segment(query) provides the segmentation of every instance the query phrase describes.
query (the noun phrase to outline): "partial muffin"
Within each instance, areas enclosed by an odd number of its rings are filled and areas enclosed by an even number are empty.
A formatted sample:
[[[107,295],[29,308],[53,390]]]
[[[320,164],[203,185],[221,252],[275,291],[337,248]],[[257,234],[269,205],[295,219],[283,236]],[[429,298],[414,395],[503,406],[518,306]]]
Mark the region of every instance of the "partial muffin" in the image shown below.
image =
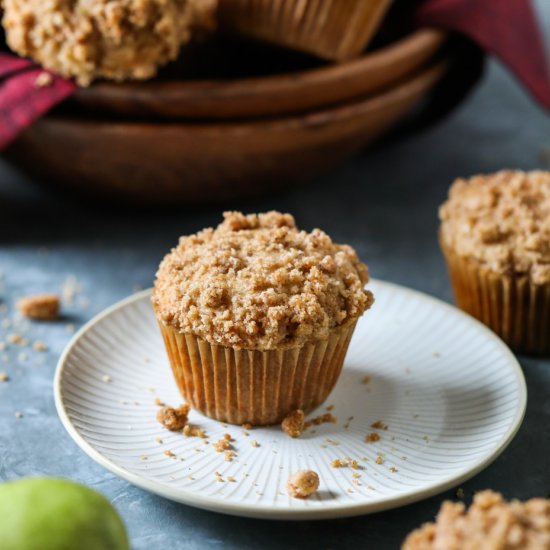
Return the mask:
[[[360,55],[378,28],[387,10],[391,4],[391,0],[326,0],[322,2],[315,0],[219,0],[219,18],[221,27],[262,40],[310,53],[329,60],[344,60]]]
[[[446,259],[457,303],[460,307],[486,324],[518,352],[545,354],[550,353],[550,173],[539,171],[526,172],[516,171],[502,171],[494,174],[476,176],[468,180],[458,179],[451,187],[448,200],[440,207],[440,243]]]
[[[11,49],[23,56],[31,57],[46,68],[66,77],[75,77],[79,84],[85,86],[95,79],[102,78],[115,80],[146,79],[155,75],[158,67],[176,58],[182,45],[191,39],[194,29],[211,24],[217,0],[4,0],[3,25],[5,29],[7,42]]]
[[[279,423],[291,412],[299,408],[307,412],[324,401],[336,383],[357,320],[373,302],[372,294],[363,288],[368,279],[368,270],[350,246],[334,244],[319,228],[308,233],[297,228],[292,215],[271,212],[246,216],[237,212],[226,212],[222,223],[215,229],[205,229],[197,234],[181,238],[179,245],[164,258],[157,273],[152,299],[176,381],[182,394],[193,407],[213,418],[237,424],[249,423],[259,425]]]
[[[437,516],[435,523],[428,523],[410,534],[402,545],[402,550],[549,550],[550,546],[550,499],[535,498],[525,502],[514,500],[506,503],[500,494],[487,490],[475,495],[473,504],[467,510],[463,503],[444,502]]]

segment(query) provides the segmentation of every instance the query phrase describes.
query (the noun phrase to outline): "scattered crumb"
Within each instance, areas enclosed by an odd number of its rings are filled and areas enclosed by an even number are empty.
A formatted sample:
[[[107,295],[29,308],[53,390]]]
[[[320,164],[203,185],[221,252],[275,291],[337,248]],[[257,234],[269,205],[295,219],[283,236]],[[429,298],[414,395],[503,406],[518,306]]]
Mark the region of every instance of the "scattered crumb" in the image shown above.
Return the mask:
[[[334,410],[335,406],[334,405],[330,405],[326,407],[326,411],[330,411],[329,412],[333,410]]]
[[[298,498],[306,498],[316,492],[319,486],[319,477],[317,473],[311,470],[301,470],[290,476],[287,482],[287,490],[291,497]]]
[[[40,341],[35,341],[33,345],[34,350],[39,352],[43,352],[47,351],[48,347],[47,346],[44,342]]]
[[[230,449],[231,447],[231,443],[226,439],[224,438],[217,441],[213,444],[213,448],[218,452],[222,452]]]
[[[389,468],[389,471],[393,473],[399,472],[398,471],[398,469],[392,466],[392,467]]]
[[[163,407],[165,406],[165,403],[158,397],[156,397],[154,401],[154,404],[158,406]]]
[[[361,474],[356,472],[357,473],[353,473],[352,476],[352,478],[357,479],[361,477]]]
[[[350,416],[347,420],[344,426],[343,427],[344,429],[348,429],[350,425],[354,418],[353,416]]]
[[[375,459],[376,464],[380,465],[384,463],[384,461],[383,456],[379,454],[378,456],[377,454],[376,461]]]
[[[163,441],[160,437],[156,437],[155,440],[156,443],[161,444],[163,443]]]
[[[435,350],[432,354],[432,356],[436,358],[440,357],[440,353],[439,352],[435,352]]]
[[[34,86],[37,88],[43,88],[51,86],[53,82],[53,78],[51,74],[45,71],[42,71],[36,78],[34,82]]]
[[[9,343],[14,344],[20,345],[24,345],[25,340],[24,339],[21,335],[14,333],[10,333],[12,334],[8,334],[7,339]]]
[[[254,439],[250,441],[250,445],[253,447],[260,447],[260,445],[256,439]]]
[[[229,433],[225,433],[224,436],[223,436],[226,441],[233,441],[233,439]]]
[[[60,302],[58,296],[53,294],[44,294],[40,295],[36,295],[23,298],[18,301],[17,306],[21,314],[26,317],[35,320],[52,321],[57,319],[59,315]]]
[[[62,295],[65,302],[69,304],[74,304],[74,299],[76,295],[81,289],[80,285],[74,275],[69,275],[62,285]]]
[[[250,423],[244,423],[243,425],[242,423],[242,428],[246,430],[251,430],[253,427],[254,426]]]
[[[176,457],[176,455],[170,450],[166,450],[162,453],[165,455],[169,457]]]
[[[186,424],[183,428],[183,435],[187,436],[188,437],[193,437],[206,438],[206,434],[205,431],[197,426],[190,424]]]
[[[15,411],[15,417],[20,418],[24,417],[23,416],[23,413],[20,411]]]
[[[372,379],[370,376],[366,376],[362,379],[361,383],[366,385],[370,383]]]
[[[349,458],[342,459],[335,459],[331,461],[330,466],[334,468],[344,468],[349,467],[353,469],[362,469],[362,468],[357,460]]]
[[[167,406],[160,409],[157,413],[156,418],[163,426],[172,431],[175,431],[183,429],[187,422],[188,413],[190,408],[188,404],[181,404],[178,408],[174,408]]]
[[[305,422],[304,429],[306,429],[313,425],[320,425],[324,423],[337,423],[337,417],[330,413],[324,413]]]
[[[371,424],[371,427],[375,429],[380,429],[387,430],[388,428],[388,427],[383,421],[379,420],[377,420]]]
[[[0,382],[7,382],[9,381],[9,377],[7,373],[5,372],[0,372]]]
[[[460,499],[464,499],[465,495],[463,488],[458,488],[456,491],[456,497]]]
[[[105,383],[111,383],[112,379],[109,375],[103,375],[102,377],[102,381]]]
[[[375,432],[371,432],[366,436],[365,440],[367,443],[379,441],[380,440],[380,436],[379,434]]]
[[[224,460],[228,462],[231,462],[236,455],[236,453],[232,450],[228,450],[224,452]]]
[[[305,418],[303,410],[299,409],[291,413],[286,417],[282,420],[281,426],[284,432],[293,438],[297,438],[303,433],[305,424],[304,419]]]
[[[144,455],[141,455],[140,458],[141,462],[142,461],[148,460],[148,456]]]
[[[349,489],[348,487],[347,492],[351,494],[351,493],[355,493],[354,492],[350,487]]]
[[[228,475],[226,479],[227,479],[228,482],[236,482],[235,478],[233,476],[229,475]]]

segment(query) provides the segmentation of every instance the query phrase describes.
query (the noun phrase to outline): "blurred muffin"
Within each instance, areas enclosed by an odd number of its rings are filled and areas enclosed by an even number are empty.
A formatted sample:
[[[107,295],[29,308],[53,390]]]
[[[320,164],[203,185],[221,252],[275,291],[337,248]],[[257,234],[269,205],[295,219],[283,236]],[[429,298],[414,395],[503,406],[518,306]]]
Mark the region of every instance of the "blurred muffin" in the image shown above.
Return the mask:
[[[278,423],[295,409],[309,411],[324,401],[336,383],[357,320],[373,302],[372,294],[364,289],[368,276],[367,267],[361,263],[352,247],[334,244],[326,234],[316,228],[310,233],[298,230],[291,215],[274,212],[246,215],[236,212],[228,212],[219,226],[180,239],[180,243],[163,260],[158,271],[152,299],[175,378],[182,394],[192,406],[210,417],[237,424],[249,423],[259,425]]]
[[[509,344],[515,351],[541,354],[550,352],[550,172],[502,171],[491,175],[476,176],[468,180],[458,179],[451,187],[448,200],[440,207],[440,243],[447,262],[456,300],[460,307],[486,324]]]
[[[252,37],[306,52],[331,60],[345,60],[360,54],[376,31],[392,0],[324,0],[320,2],[316,0],[219,0],[219,19],[221,27]]]
[[[146,79],[155,75],[158,67],[176,58],[182,45],[190,40],[195,29],[211,25],[217,0],[122,0],[115,2],[108,0],[75,1],[71,0],[4,0],[3,25],[5,29],[7,42],[11,49],[23,56],[31,57],[46,68],[66,77],[75,77],[79,84],[85,86],[98,77],[115,80]]]
[[[409,535],[402,546],[402,550],[515,550],[547,550],[550,546],[550,499],[535,498],[525,502],[515,500],[508,503],[497,493],[487,490],[475,495],[473,504],[466,510],[464,504],[447,501],[442,505],[435,522],[426,524]]]

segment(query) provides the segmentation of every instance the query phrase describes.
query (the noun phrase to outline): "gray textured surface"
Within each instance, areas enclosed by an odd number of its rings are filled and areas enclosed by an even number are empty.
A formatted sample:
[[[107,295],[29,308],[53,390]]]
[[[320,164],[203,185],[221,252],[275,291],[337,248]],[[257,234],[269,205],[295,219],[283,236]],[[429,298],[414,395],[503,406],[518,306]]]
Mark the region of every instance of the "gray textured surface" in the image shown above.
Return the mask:
[[[0,385],[0,480],[40,474],[70,477],[96,488],[109,497],[125,518],[134,549],[257,548],[397,548],[408,530],[433,517],[442,498],[454,496],[450,493],[390,512],[344,520],[290,524],[228,517],[175,504],[136,488],[110,474],[86,457],[66,434],[55,414],[51,387],[56,361],[70,337],[65,324],[81,325],[100,310],[132,292],[134,285],[150,286],[157,262],[180,235],[217,222],[224,207],[255,211],[274,208],[293,212],[303,227],[321,226],[338,241],[353,244],[370,266],[373,276],[410,286],[447,300],[452,296],[436,239],[436,210],[454,176],[509,167],[550,169],[550,117],[538,109],[497,63],[492,63],[483,82],[466,104],[445,121],[412,140],[376,150],[323,177],[313,185],[269,197],[208,208],[155,212],[110,210],[49,194],[0,163],[0,297],[11,307],[16,297],[35,292],[60,290],[68,275],[75,275],[83,288],[75,305],[65,308],[66,318],[58,324],[35,324],[27,328],[27,338],[46,342],[50,350],[43,354],[27,349],[27,359],[19,361],[20,349],[12,345],[6,352],[10,361],[0,368],[8,372],[12,381]],[[521,358],[528,384],[529,402],[525,422],[509,449],[488,468],[463,486],[467,495],[489,486],[511,497],[525,498],[550,493],[550,361]],[[0,342],[12,330],[0,327]],[[16,419],[17,409],[25,415]]]

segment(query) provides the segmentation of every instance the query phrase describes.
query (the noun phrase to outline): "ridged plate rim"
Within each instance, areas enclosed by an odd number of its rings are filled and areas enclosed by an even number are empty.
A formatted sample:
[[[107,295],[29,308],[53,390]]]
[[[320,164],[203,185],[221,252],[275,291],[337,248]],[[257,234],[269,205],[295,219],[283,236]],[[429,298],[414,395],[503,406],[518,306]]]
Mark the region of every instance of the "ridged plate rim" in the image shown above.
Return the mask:
[[[150,296],[151,289],[143,290],[116,303],[99,313],[83,326],[73,337],[67,345],[58,362],[53,384],[55,405],[59,417],[64,427],[75,442],[90,458],[107,470],[138,487],[176,502],[207,510],[244,517],[280,520],[308,520],[341,518],[368,514],[399,507],[442,493],[473,477],[493,462],[508,447],[522,424],[527,404],[527,391],[525,379],[521,368],[515,356],[501,339],[480,322],[450,304],[421,292],[389,282],[373,279],[370,284],[424,300],[451,315],[458,316],[469,323],[472,328],[494,343],[505,358],[518,383],[518,398],[515,414],[506,431],[495,445],[481,457],[475,465],[466,467],[452,475],[445,477],[422,488],[414,488],[399,494],[376,502],[338,503],[323,508],[311,509],[282,508],[278,506],[260,505],[250,505],[198,494],[181,488],[174,489],[163,484],[131,472],[105,457],[92,446],[74,425],[65,406],[62,394],[63,374],[68,359],[75,348],[88,331],[114,313],[136,302],[146,299]]]

